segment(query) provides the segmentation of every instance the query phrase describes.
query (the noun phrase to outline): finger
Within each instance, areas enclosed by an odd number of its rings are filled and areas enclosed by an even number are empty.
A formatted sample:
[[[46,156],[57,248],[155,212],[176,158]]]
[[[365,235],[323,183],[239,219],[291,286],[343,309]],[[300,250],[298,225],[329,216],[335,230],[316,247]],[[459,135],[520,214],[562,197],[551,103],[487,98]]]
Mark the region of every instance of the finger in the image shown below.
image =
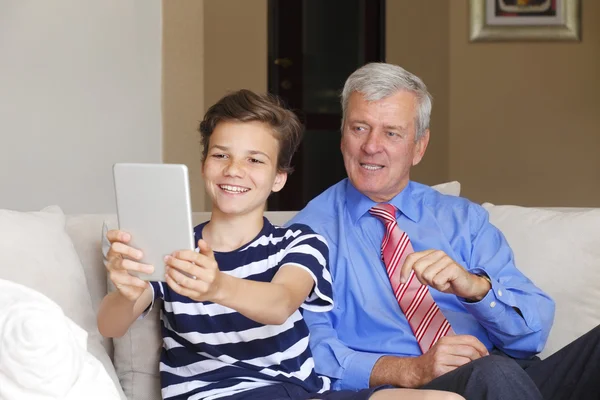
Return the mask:
[[[461,271],[458,269],[460,268],[452,259],[448,259],[444,268],[439,271],[434,277],[430,279],[431,283],[430,285],[438,290],[443,292],[449,290],[451,287],[453,282]],[[441,262],[445,260],[439,261]]]
[[[139,263],[135,261],[127,259],[123,259],[120,264],[123,269],[130,272],[137,272],[141,273],[150,274],[154,272],[154,267],[151,265]]]
[[[449,336],[446,336],[440,339],[436,345],[447,345],[451,346],[456,345],[463,345],[470,346],[477,350],[481,356],[485,356],[489,355],[489,351],[485,346],[479,339],[474,336],[470,335],[453,335]]]
[[[197,266],[210,269],[218,268],[218,267],[214,258],[210,258],[203,254],[198,253],[194,251],[188,250],[183,250],[172,253],[172,257],[195,264]]]
[[[462,366],[472,361],[470,358],[456,355],[444,355],[440,360],[439,362],[443,365],[452,369]]]
[[[118,230],[109,230],[106,236],[110,243],[119,242],[128,243],[131,239],[131,235],[127,232],[122,231]]]
[[[167,270],[167,276],[171,277],[180,287],[187,289],[191,289],[195,292],[201,292],[203,288],[204,282],[200,281],[194,276],[190,277],[181,272],[177,269],[168,267]]]
[[[198,242],[198,246],[200,253],[209,258],[214,259],[214,254],[211,248],[207,242],[201,239]]]
[[[448,258],[442,258],[438,259],[432,255],[435,253],[429,255],[418,260],[413,267],[416,276],[423,285],[431,285],[432,279],[437,274],[448,265]]]
[[[199,293],[195,291],[189,289],[179,284],[173,277],[169,272],[173,269],[168,267],[165,277],[166,282],[172,290],[181,295],[186,297],[191,298],[197,297]]]
[[[203,268],[200,268],[196,265],[191,262],[182,260],[183,259],[176,258],[172,256],[165,256],[164,260],[167,265],[176,269],[182,271],[191,276],[197,276],[201,274]]]
[[[109,276],[114,285],[119,289],[127,287],[132,287],[145,288],[148,284],[147,282],[137,277],[130,275],[127,273],[121,273],[111,272],[110,276]]]
[[[461,357],[469,359],[469,361],[473,361],[482,357],[482,356],[476,348],[470,345],[453,345],[439,350],[443,352],[448,355]]]
[[[111,245],[111,250],[115,253],[119,255],[128,257],[136,260],[140,260],[143,256],[143,253],[139,250],[120,242],[113,242]]]
[[[400,275],[400,283],[406,283],[409,277],[410,273],[413,268],[415,263],[423,257],[428,255],[435,250],[424,250],[426,251],[416,252],[412,253],[407,256],[401,268]]]

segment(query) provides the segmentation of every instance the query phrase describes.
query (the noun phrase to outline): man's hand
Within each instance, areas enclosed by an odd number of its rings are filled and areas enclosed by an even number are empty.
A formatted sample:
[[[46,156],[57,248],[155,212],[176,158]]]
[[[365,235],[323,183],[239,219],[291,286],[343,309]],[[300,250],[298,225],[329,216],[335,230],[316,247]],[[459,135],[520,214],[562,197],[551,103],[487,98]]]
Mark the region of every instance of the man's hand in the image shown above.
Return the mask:
[[[413,388],[418,388],[430,382],[434,379],[461,366],[490,354],[487,349],[476,337],[469,335],[453,335],[443,337],[424,354],[418,357],[404,357],[384,356],[377,361],[373,369],[370,380],[370,386],[390,384],[400,387]]]
[[[403,283],[407,281],[410,275],[411,270],[414,270],[416,278],[424,285],[428,285],[442,292],[453,294],[471,301],[479,301],[488,293],[491,288],[490,283],[484,278],[469,272],[453,260],[444,252],[440,250],[425,250],[427,251],[415,252],[408,255],[401,269],[401,282]]]
[[[220,271],[212,250],[208,244],[203,240],[199,240],[198,245],[200,253],[190,250],[186,250],[175,252],[172,256],[168,256],[165,260],[167,267],[166,282],[177,293],[197,301],[210,301],[215,302],[218,300],[223,288],[224,274]]]
[[[439,340],[424,354],[416,359],[417,363],[417,372],[422,382],[419,386],[423,385],[442,375],[479,358],[487,356],[490,354],[484,344],[479,341],[475,336],[467,335],[454,335],[450,336],[445,336]]]
[[[490,354],[484,344],[475,337],[470,335],[453,335],[443,337],[422,356],[416,358],[416,372],[421,380],[419,387],[442,375],[470,362]]]

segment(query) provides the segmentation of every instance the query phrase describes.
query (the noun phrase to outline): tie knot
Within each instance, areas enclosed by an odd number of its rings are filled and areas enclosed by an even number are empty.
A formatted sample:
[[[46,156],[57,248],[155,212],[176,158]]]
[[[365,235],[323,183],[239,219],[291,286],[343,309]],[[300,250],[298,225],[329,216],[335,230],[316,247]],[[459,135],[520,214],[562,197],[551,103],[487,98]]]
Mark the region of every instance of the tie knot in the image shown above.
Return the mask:
[[[395,206],[388,203],[381,203],[372,207],[369,211],[371,215],[373,215],[385,223],[389,223],[396,220],[395,216],[396,210]]]

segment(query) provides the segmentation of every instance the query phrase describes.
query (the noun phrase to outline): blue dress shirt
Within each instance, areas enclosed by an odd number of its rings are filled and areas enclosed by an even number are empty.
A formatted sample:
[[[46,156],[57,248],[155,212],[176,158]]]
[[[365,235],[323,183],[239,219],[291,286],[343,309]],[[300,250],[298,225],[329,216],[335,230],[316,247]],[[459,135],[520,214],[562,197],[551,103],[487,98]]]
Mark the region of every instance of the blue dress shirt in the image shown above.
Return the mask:
[[[335,389],[360,389],[368,387],[371,372],[375,363],[381,356],[390,355],[403,357],[418,356],[422,354],[414,335],[393,294],[385,268],[380,258],[380,248],[384,233],[384,225],[367,211],[376,203],[359,192],[345,179],[327,190],[309,203],[290,223],[305,223],[326,238],[330,249],[330,265],[334,288],[334,309],[325,313],[304,312],[304,316],[311,333],[311,344],[317,372],[332,377]],[[512,251],[501,232],[489,222],[487,210],[464,198],[441,194],[428,186],[411,181],[404,190],[389,202],[399,209],[397,217],[399,227],[407,233],[415,251],[434,249],[442,250],[455,261],[474,274],[485,274],[491,279],[492,288],[481,301],[470,303],[454,295],[446,294],[430,288],[431,294],[457,334],[475,335],[489,350],[495,347],[515,358],[528,358],[543,350],[553,321],[555,308],[553,300],[538,288],[515,267]]]

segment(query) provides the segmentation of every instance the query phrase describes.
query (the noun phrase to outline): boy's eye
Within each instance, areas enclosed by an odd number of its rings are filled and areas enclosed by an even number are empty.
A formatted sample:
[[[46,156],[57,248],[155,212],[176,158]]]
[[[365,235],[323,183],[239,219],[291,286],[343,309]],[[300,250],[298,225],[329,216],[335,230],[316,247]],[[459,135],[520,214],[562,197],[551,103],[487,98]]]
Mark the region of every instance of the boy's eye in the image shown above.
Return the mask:
[[[256,163],[263,164],[263,161],[260,160],[255,158],[250,158],[250,162],[252,163]]]
[[[228,157],[224,154],[213,154],[212,156],[213,158],[222,159]]]

